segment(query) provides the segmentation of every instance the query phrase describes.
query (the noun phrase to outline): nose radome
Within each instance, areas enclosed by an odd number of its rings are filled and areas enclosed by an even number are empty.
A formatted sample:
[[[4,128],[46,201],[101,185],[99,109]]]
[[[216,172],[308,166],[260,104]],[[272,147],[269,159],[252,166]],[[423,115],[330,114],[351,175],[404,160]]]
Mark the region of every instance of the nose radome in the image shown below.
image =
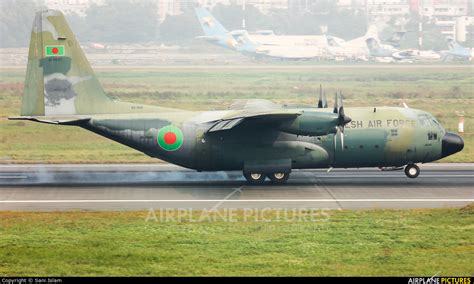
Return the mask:
[[[451,155],[460,151],[464,148],[464,142],[462,138],[458,135],[450,132],[447,132],[443,138],[442,141],[442,156],[445,157]]]

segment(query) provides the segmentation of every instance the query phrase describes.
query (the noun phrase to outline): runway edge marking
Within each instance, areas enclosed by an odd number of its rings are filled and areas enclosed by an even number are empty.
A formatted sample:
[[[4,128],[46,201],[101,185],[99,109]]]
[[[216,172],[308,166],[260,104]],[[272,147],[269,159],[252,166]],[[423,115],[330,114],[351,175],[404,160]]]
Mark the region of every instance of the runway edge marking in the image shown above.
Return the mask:
[[[474,202],[474,199],[286,199],[288,200],[280,199],[252,199],[250,200],[226,200],[222,203],[256,202]],[[9,203],[115,203],[138,202],[142,203],[149,202],[164,202],[168,203],[177,202],[182,202],[191,203],[195,202],[200,203],[222,201],[218,199],[198,200],[119,200],[109,200],[103,199],[105,200],[0,200],[0,204]]]

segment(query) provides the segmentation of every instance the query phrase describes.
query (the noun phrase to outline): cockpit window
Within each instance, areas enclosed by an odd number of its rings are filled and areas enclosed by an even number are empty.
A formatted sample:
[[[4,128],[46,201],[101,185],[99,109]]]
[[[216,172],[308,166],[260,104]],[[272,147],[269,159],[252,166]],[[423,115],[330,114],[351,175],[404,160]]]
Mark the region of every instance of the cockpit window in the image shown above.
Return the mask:
[[[429,128],[430,127],[434,127],[439,126],[439,124],[434,118],[429,115],[425,114],[419,114],[418,116],[418,120],[421,126]]]

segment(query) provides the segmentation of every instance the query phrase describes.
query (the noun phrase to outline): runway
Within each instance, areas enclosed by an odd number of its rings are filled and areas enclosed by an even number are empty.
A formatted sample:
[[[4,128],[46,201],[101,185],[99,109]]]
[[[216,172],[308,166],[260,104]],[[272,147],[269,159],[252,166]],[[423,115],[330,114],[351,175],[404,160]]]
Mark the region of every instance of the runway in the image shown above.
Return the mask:
[[[408,179],[402,171],[381,171],[377,169],[334,169],[329,172],[325,170],[294,170],[287,185],[247,185],[240,172],[197,172],[166,164],[140,165],[0,165],[0,210],[48,211],[81,210],[117,211],[160,209],[224,209],[228,208],[251,209],[272,209],[276,208],[309,209],[433,208],[462,207],[474,201],[474,164],[433,164],[421,165],[421,175],[416,179]]]

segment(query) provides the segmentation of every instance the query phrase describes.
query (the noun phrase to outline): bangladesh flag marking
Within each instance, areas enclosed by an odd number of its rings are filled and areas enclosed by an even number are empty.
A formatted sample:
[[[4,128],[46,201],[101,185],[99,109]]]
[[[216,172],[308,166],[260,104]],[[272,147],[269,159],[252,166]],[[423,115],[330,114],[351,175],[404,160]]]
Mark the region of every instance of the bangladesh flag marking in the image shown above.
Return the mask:
[[[157,140],[158,143],[161,148],[167,151],[173,151],[177,150],[182,146],[183,142],[183,134],[181,130],[177,127],[170,125],[171,126],[166,126],[162,128],[158,131]]]
[[[53,46],[46,46],[45,49],[46,56],[64,56],[65,54],[65,47],[62,45],[57,45]]]

